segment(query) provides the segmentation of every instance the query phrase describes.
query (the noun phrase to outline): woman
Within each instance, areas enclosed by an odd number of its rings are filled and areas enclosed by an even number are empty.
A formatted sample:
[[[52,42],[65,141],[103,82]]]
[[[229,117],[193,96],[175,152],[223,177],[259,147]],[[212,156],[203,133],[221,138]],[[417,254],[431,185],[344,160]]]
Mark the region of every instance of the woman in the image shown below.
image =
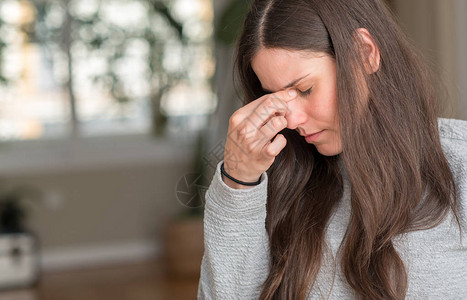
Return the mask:
[[[258,0],[253,2],[238,44],[236,66],[243,89],[245,105],[233,114],[229,122],[229,132],[224,155],[206,195],[205,220],[205,247],[198,293],[200,299],[467,299],[467,242],[461,237],[466,230],[467,195],[467,121],[437,119],[439,101],[430,72],[403,35],[381,0]]]

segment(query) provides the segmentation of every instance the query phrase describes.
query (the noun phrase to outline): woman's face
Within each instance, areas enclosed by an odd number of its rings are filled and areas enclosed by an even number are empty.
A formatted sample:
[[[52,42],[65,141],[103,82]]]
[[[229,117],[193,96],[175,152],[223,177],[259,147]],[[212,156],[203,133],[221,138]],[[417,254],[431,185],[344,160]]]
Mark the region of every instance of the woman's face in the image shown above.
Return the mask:
[[[268,49],[262,48],[255,56],[252,61],[252,67],[266,92],[275,92],[289,88],[295,88],[299,95],[288,103],[288,111],[285,116],[288,123],[287,128],[296,130],[310,143],[314,144],[320,154],[327,156],[332,156],[342,153],[342,148],[337,109],[337,100],[336,67],[334,59],[324,53],[314,53],[310,52],[279,49]]]

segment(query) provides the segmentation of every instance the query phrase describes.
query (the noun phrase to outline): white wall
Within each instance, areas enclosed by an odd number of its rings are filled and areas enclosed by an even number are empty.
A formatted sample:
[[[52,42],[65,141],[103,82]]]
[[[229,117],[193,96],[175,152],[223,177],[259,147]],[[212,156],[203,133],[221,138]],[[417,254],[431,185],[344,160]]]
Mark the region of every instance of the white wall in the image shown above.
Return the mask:
[[[63,142],[48,142],[39,147],[37,143],[23,143],[3,147],[0,153],[0,172],[2,188],[8,189],[25,186],[40,189],[46,197],[40,201],[23,201],[28,213],[27,226],[39,236],[44,267],[50,269],[65,268],[103,263],[110,263],[144,259],[161,254],[165,229],[168,221],[186,208],[176,197],[176,184],[186,174],[192,171],[193,152],[188,143],[176,143],[161,139],[157,140],[142,137],[112,138],[106,137],[78,143],[87,145],[69,147]]]
[[[394,0],[393,2],[400,24],[409,37],[413,42],[422,52],[435,71],[440,74],[448,92],[447,105],[447,109],[442,116],[463,119],[467,120],[467,95],[466,91],[467,77],[467,62],[465,58],[467,38],[466,32],[467,28],[467,4],[465,0]]]
[[[467,1],[463,0],[455,0],[455,16],[457,32],[456,38],[457,46],[457,54],[458,76],[460,90],[459,117],[467,121]]]

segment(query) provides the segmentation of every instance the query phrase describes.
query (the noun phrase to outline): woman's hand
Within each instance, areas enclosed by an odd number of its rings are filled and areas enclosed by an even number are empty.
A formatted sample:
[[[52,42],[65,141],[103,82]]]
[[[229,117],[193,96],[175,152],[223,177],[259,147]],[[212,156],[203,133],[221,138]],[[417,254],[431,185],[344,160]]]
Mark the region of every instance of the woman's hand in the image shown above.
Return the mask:
[[[286,138],[281,134],[276,134],[288,126],[285,117],[287,110],[287,103],[292,100],[297,96],[297,92],[293,89],[289,89],[266,95],[253,101],[234,112],[229,121],[228,137],[226,142],[224,154],[224,168],[227,173],[236,179],[247,182],[254,182],[258,180],[262,173],[269,169],[276,157],[286,145]],[[232,188],[244,189],[248,187],[236,183],[225,177],[223,177],[224,182]],[[271,141],[274,136],[276,136],[273,141]]]

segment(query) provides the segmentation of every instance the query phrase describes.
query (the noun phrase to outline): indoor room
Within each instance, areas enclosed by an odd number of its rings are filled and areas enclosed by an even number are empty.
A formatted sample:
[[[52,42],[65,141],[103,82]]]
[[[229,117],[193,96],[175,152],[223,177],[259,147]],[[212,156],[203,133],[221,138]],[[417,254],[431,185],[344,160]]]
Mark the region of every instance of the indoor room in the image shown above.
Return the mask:
[[[243,92],[234,71],[236,47],[251,0],[0,0],[0,300],[107,300],[226,299],[222,297],[199,296],[200,277],[205,250],[204,229],[206,193],[225,154],[224,149],[229,138],[229,117],[242,107]],[[438,96],[443,101],[439,117],[467,120],[467,0],[383,0],[412,44],[418,50],[434,73],[440,77]],[[207,277],[211,266],[203,264]]]

